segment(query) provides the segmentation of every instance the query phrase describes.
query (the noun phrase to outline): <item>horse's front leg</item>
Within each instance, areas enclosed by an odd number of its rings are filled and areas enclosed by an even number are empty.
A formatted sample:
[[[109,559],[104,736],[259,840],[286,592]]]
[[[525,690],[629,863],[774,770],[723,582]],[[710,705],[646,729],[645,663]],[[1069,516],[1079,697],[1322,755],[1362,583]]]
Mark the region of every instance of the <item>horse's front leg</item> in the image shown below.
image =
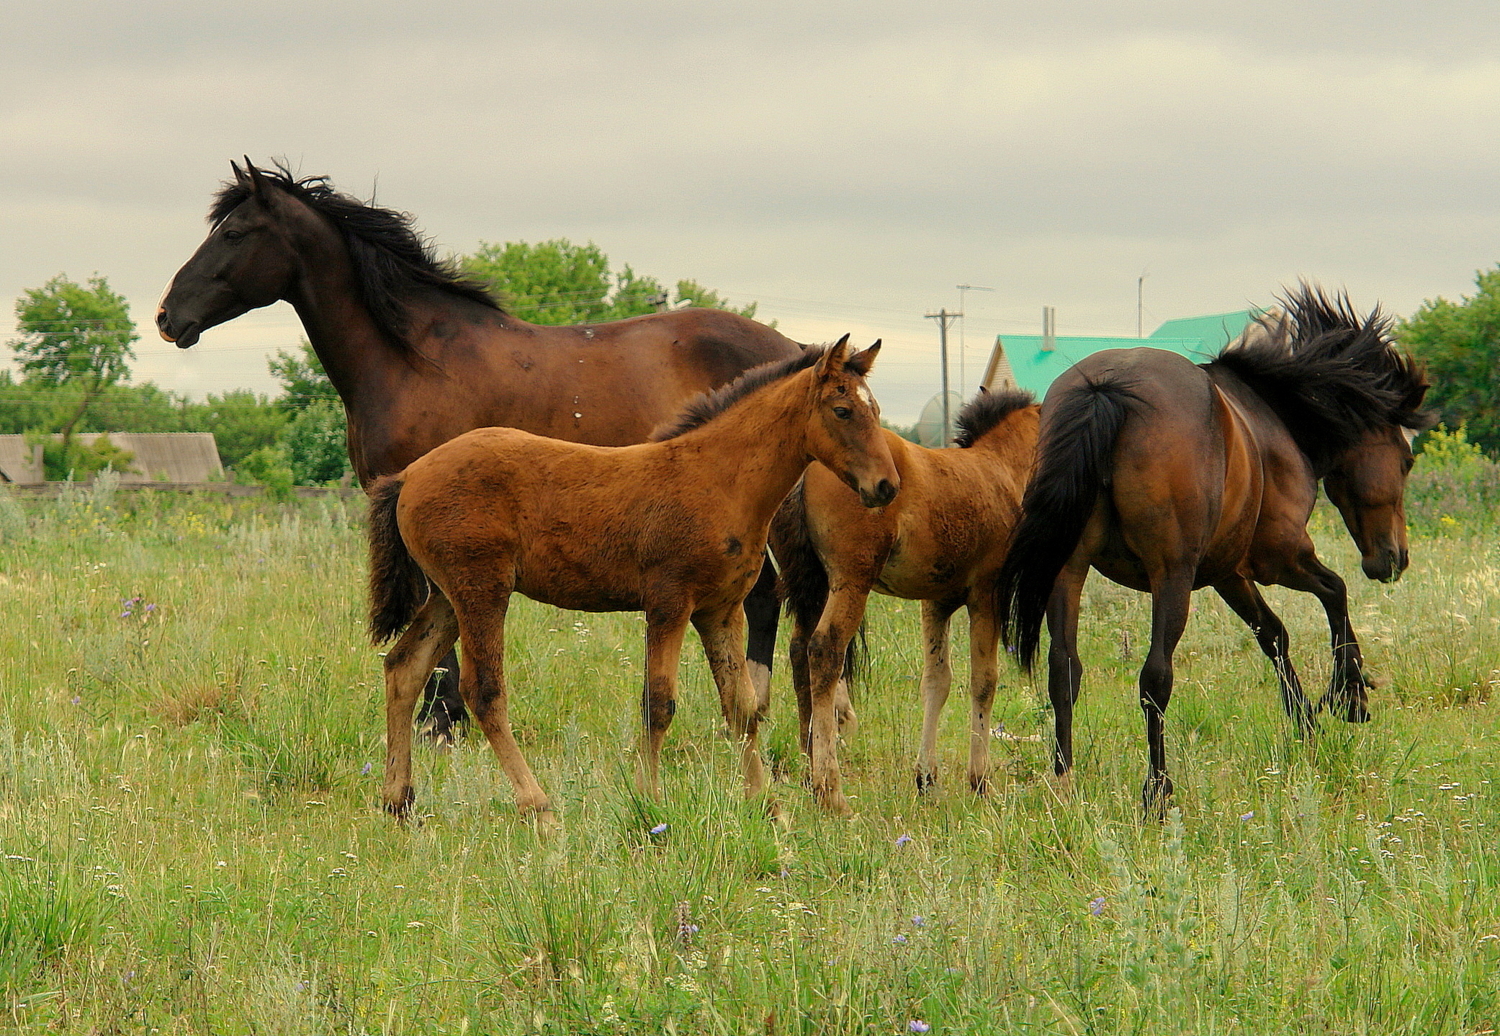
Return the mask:
[[[1318,708],[1327,708],[1331,713],[1347,722],[1367,722],[1371,717],[1368,705],[1368,685],[1364,670],[1361,650],[1349,619],[1346,584],[1340,576],[1325,566],[1310,551],[1294,574],[1281,580],[1283,585],[1313,593],[1324,607],[1330,629],[1333,664],[1328,691],[1319,699]]]
[[[836,711],[836,689],[843,671],[850,643],[863,620],[869,589],[865,584],[844,581],[832,589],[808,648],[811,691],[810,761],[813,792],[819,804],[831,813],[848,814],[851,809],[843,792],[837,750],[839,732]]]
[[[994,698],[998,683],[998,651],[999,631],[993,594],[987,588],[977,591],[968,603],[970,639],[970,720],[969,782],[974,792],[982,794],[987,790],[989,741]]]
[[[763,793],[767,783],[758,745],[758,727],[762,717],[758,692],[748,674],[745,663],[743,614],[739,605],[696,614],[691,619],[698,633],[719,694],[722,712],[732,738],[740,748],[742,769],[747,798]]]
[[[1213,585],[1215,589],[1230,607],[1250,628],[1263,652],[1272,662],[1279,684],[1284,709],[1306,735],[1314,729],[1315,713],[1305,694],[1289,655],[1289,640],[1285,624],[1268,606],[1255,584],[1248,578],[1236,576]]]
[[[386,689],[387,755],[382,796],[384,808],[397,817],[407,816],[414,798],[411,777],[411,753],[414,711],[421,691],[437,660],[450,650],[458,637],[458,626],[454,611],[449,601],[441,592],[434,590],[396,644],[385,656],[384,667]]]
[[[916,767],[916,788],[923,793],[937,784],[936,740],[940,716],[951,691],[951,662],[949,638],[949,621],[956,608],[944,602],[922,601],[921,606],[921,621],[923,652],[923,668],[919,689],[923,707],[923,718]]]
[[[648,604],[646,611],[646,674],[642,705],[643,727],[643,753],[639,775],[639,786],[642,793],[652,798],[660,798],[659,763],[661,747],[676,710],[677,675],[682,645],[689,617],[689,608],[679,603]],[[753,699],[754,693],[751,689],[747,692]]]
[[[505,625],[511,591],[508,586],[460,607],[460,628],[465,657],[459,686],[465,701],[512,784],[518,810],[525,816],[535,815],[543,822],[549,821],[553,812],[549,799],[538,783],[515,739],[508,714],[508,687],[504,669]]]

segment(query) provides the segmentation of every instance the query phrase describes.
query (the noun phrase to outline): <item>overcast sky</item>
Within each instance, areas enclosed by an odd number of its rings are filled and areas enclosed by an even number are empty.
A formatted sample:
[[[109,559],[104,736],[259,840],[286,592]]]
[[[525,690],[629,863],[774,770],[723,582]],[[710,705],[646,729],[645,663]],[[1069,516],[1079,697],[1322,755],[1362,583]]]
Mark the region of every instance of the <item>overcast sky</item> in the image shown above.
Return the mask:
[[[203,4],[200,0],[52,0],[8,7],[0,49],[0,338],[10,339],[13,298],[61,271],[80,280],[98,271],[129,300],[142,333],[134,377],[194,396],[241,386],[274,392],[264,357],[302,334],[292,309],[282,303],[211,331],[186,352],[156,339],[150,320],[161,288],[204,237],[207,203],[234,158],[286,158],[299,174],[326,174],[344,191],[410,212],[444,252],[470,252],[482,241],[593,240],[613,259],[666,282],[694,277],[803,341],[885,338],[873,383],[889,418],[908,422],[938,386],[937,325],[923,314],[960,305],[960,283],[996,289],[965,293],[966,322],[953,336],[953,387],[971,388],[997,333],[1038,333],[1042,306],[1056,306],[1059,334],[1135,334],[1141,275],[1146,333],[1165,319],[1241,309],[1304,277],[1406,316],[1426,298],[1468,294],[1475,271],[1500,262],[1500,6],[1492,0],[1215,3],[889,2],[411,2]]]

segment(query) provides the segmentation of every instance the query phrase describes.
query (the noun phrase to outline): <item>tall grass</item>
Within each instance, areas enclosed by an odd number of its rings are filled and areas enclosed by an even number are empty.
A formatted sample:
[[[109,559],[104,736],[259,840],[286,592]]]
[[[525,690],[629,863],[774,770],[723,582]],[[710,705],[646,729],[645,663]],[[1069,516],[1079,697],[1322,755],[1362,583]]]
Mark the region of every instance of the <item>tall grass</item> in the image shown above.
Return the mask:
[[[1095,578],[1086,589],[1076,775],[1070,789],[1049,780],[1049,717],[1040,685],[1007,669],[996,707],[993,793],[979,800],[966,791],[964,689],[956,688],[941,733],[943,785],[919,798],[913,781],[920,654],[915,607],[878,598],[871,610],[872,677],[856,691],[862,726],[841,751],[853,819],[820,816],[806,790],[783,665],[767,736],[782,824],[740,797],[738,770],[696,642],[687,644],[680,707],[664,753],[663,801],[641,801],[632,784],[643,627],[637,615],[570,615],[519,600],[511,610],[510,662],[517,736],[564,821],[549,838],[516,817],[506,780],[480,739],[417,755],[417,823],[399,827],[377,809],[384,729],[379,655],[362,639],[362,530],[358,507],[93,494],[85,489],[57,502],[0,501],[0,1006],[18,1031],[212,1033],[906,1033],[1487,1032],[1500,1016],[1500,872],[1494,712],[1500,559],[1486,522],[1421,523],[1408,576],[1391,587],[1351,581],[1355,622],[1381,683],[1368,726],[1325,722],[1304,742],[1281,717],[1273,678],[1248,633],[1214,597],[1196,596],[1167,727],[1176,806],[1163,825],[1138,819],[1145,742],[1134,686],[1149,618],[1144,599]],[[1309,687],[1327,681],[1326,625],[1312,598],[1271,589]],[[1357,556],[1331,513],[1319,512],[1316,532],[1330,565],[1357,575]]]

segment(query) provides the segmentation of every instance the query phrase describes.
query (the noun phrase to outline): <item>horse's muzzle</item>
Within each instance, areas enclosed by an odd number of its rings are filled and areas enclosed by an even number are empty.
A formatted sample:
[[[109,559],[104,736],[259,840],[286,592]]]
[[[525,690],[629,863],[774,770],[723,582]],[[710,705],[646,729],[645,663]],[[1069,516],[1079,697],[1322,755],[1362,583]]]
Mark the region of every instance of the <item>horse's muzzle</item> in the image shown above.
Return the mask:
[[[179,330],[174,330],[171,325],[171,321],[165,309],[158,309],[156,316],[156,322],[159,334],[162,339],[175,345],[180,349],[187,349],[196,343],[200,336],[200,325],[196,322],[192,322]]]
[[[871,508],[884,506],[890,503],[897,494],[898,487],[887,479],[882,479],[873,490],[869,491],[860,490],[861,501],[864,506]]]
[[[1387,549],[1361,559],[1361,566],[1365,575],[1372,580],[1389,583],[1397,581],[1408,566],[1409,562],[1409,554],[1407,550]]]

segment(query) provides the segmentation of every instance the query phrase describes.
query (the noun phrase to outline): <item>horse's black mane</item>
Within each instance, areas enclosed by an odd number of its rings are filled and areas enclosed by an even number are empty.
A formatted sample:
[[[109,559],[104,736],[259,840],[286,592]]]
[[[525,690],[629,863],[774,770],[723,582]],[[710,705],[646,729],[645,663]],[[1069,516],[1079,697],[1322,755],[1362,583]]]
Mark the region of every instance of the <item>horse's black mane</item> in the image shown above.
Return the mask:
[[[1035,397],[1031,392],[1019,389],[1002,389],[991,391],[981,389],[979,393],[962,407],[955,419],[956,431],[953,439],[954,445],[960,448],[969,448],[1011,414],[1035,403]]]
[[[430,243],[414,229],[412,215],[365,203],[335,190],[325,176],[295,177],[284,163],[278,161],[274,170],[257,170],[262,178],[330,220],[339,229],[348,245],[359,295],[380,330],[401,347],[408,349],[406,300],[419,288],[435,289],[498,311],[503,309],[485,286],[463,275],[453,262],[437,258]],[[245,174],[225,182],[215,196],[207,219],[215,227],[253,194],[248,169]]]
[[[800,354],[783,360],[770,362],[751,369],[735,380],[715,390],[701,394],[686,404],[678,416],[658,427],[651,435],[649,441],[660,442],[678,437],[707,423],[737,402],[760,388],[810,367],[824,355],[828,346],[809,346]]]
[[[1343,292],[1331,298],[1318,288],[1304,283],[1280,299],[1286,314],[1279,319],[1261,318],[1259,325],[1203,366],[1207,371],[1227,370],[1251,386],[1283,420],[1299,447],[1320,470],[1337,454],[1354,445],[1364,434],[1388,423],[1419,431],[1432,426],[1434,416],[1420,407],[1427,385],[1421,366],[1392,342],[1390,320],[1377,308],[1366,316],[1358,315]]]

